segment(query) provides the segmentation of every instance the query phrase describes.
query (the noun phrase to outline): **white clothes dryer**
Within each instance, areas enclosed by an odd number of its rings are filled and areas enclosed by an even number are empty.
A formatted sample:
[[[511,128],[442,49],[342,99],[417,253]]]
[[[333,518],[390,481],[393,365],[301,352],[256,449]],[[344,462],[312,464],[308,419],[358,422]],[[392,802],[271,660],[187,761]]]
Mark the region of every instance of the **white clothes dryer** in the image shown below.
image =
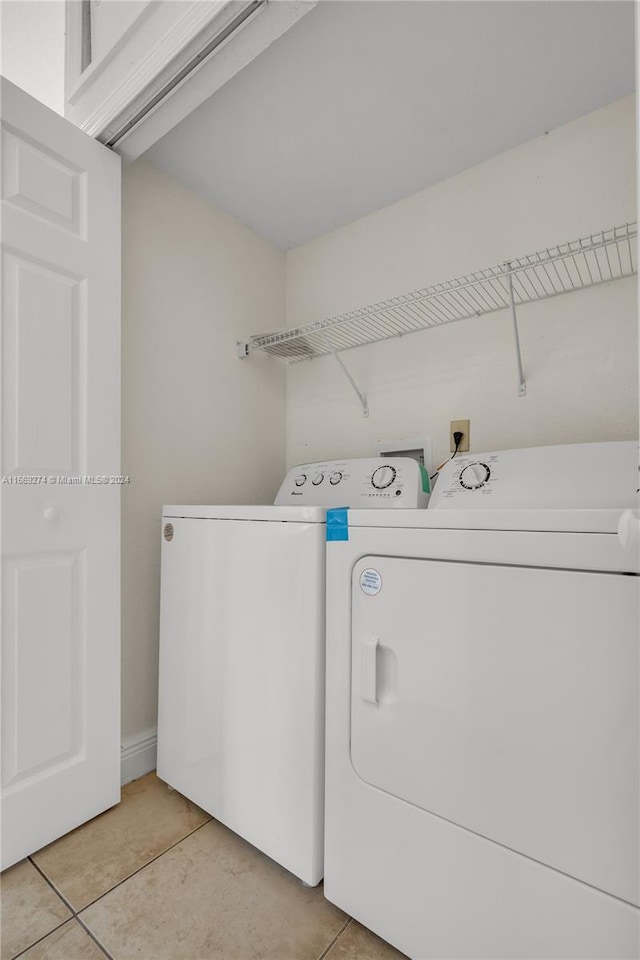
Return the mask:
[[[316,885],[323,876],[325,591],[325,507],[351,505],[394,508],[425,506],[428,498],[422,472],[414,460],[367,458],[301,465],[287,473],[273,506],[164,506],[162,532],[158,747],[157,775],[308,884]]]
[[[443,469],[427,511],[347,511],[343,538],[327,547],[327,692],[325,896],[412,958],[637,958],[639,921],[639,731],[638,444],[619,441],[458,456]]]

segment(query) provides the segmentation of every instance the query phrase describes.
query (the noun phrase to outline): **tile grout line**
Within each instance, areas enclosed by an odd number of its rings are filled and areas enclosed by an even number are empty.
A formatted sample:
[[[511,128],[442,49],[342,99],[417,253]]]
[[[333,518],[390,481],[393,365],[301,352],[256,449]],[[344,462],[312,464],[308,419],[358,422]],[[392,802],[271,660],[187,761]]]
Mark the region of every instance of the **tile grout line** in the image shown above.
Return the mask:
[[[48,883],[51,888],[60,898],[66,907],[70,910],[73,915],[69,920],[76,920],[78,924],[93,941],[102,952],[108,960],[113,960],[113,958],[96,938],[90,930],[88,930],[86,925],[79,917],[77,912],[61,891],[57,888],[53,882],[31,857],[27,857],[31,866],[35,868],[43,879]],[[54,931],[50,930],[47,936]]]
[[[346,921],[335,936],[325,948],[317,959],[318,960],[323,960],[327,957],[329,953],[337,943],[353,921],[354,918],[348,917]]]
[[[76,910],[39,865],[29,855],[27,859],[42,877],[48,885],[70,911],[72,915],[12,958],[12,960],[18,960],[30,949],[41,942],[72,919],[76,920],[81,927],[101,951],[107,960],[115,960],[94,934],[79,914],[97,903],[120,886],[158,860],[185,840],[193,835],[216,818],[209,816],[207,820],[202,823],[111,887],[98,897]],[[348,917],[337,933],[322,951],[316,960],[325,960],[329,953],[341,938],[353,921],[353,917]]]
[[[72,905],[40,867],[32,858],[30,855],[27,859],[58,897],[71,912],[75,918],[76,912]]]
[[[76,910],[73,906],[55,885],[42,868],[33,860],[31,855],[26,858],[34,867],[52,889],[72,913],[74,917],[78,916],[80,912],[84,911],[95,904],[104,897],[151,864],[175,847],[184,840],[191,836],[214,819],[213,817],[209,817],[209,819],[192,830],[166,848],[158,854],[133,871],[124,878],[115,884],[99,896]]]
[[[158,854],[136,869],[126,877],[119,881],[99,896],[79,909],[78,914],[85,911],[132,878],[173,849],[189,837],[192,836],[215,818],[211,817],[210,819],[201,824],[197,827]]]
[[[40,943],[53,933],[61,929],[66,924],[73,920],[73,916],[67,918],[51,930],[50,930],[44,935],[28,945],[17,953],[11,956],[10,960],[18,960],[29,950]]]
[[[106,948],[98,939],[82,919],[76,913],[75,918],[80,926],[103,953],[108,960],[113,960],[112,955],[108,952]]]
[[[42,937],[30,944],[12,959],[16,960],[34,946],[44,940],[53,933],[72,920],[76,920],[98,947],[108,960],[113,960],[112,957],[95,937],[92,932],[88,930],[69,901],[64,896],[47,876],[33,859],[30,855],[27,859],[71,913],[73,915],[49,931]]]
[[[41,942],[71,919],[76,919],[80,925],[101,950],[109,960],[114,960],[106,949],[96,938],[79,914],[95,904],[101,899],[161,857],[214,819],[210,815],[207,820],[171,845],[99,896],[82,907],[77,911],[33,858],[30,854],[27,859],[72,914],[42,937],[30,944],[12,958],[10,960],[16,960],[32,947]]]

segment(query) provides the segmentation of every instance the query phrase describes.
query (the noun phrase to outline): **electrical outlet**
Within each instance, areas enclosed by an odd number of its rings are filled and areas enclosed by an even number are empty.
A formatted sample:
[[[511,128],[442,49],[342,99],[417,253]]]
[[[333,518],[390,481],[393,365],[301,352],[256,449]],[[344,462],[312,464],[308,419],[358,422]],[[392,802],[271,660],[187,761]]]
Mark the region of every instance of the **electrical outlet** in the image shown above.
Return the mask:
[[[450,452],[453,453],[456,448],[453,433],[459,431],[463,433],[463,436],[460,444],[458,448],[458,452],[469,451],[470,425],[470,421],[467,420],[450,421]]]

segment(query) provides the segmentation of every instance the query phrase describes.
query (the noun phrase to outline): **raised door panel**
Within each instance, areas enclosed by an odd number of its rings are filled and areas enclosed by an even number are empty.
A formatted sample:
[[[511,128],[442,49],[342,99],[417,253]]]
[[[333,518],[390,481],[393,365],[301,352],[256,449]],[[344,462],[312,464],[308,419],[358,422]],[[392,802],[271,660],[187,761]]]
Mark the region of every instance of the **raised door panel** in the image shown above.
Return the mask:
[[[42,218],[78,236],[84,236],[86,232],[86,175],[81,169],[57,156],[41,144],[34,142],[7,126],[4,133],[2,188],[2,197],[4,202]]]
[[[2,696],[6,711],[4,720],[3,783],[6,788],[12,788],[31,777],[80,758],[86,742],[86,705],[82,671],[87,642],[84,603],[84,557],[82,553],[65,552],[31,559],[6,557],[4,566],[3,601],[5,608],[5,654]],[[41,721],[42,714],[48,719],[45,725]]]
[[[117,49],[138,21],[149,13],[154,5],[146,0],[120,0],[116,3],[103,0],[92,0],[91,7],[91,62],[95,65],[99,64],[106,58],[113,55]]]
[[[638,902],[638,577],[375,556],[360,559],[353,572],[351,756],[354,769],[364,781],[443,818],[631,902]]]
[[[4,391],[2,444],[5,475],[56,475],[84,473],[85,462],[84,423],[81,414],[86,405],[84,386],[86,382],[86,325],[84,281],[62,272],[53,265],[46,265],[6,252],[3,264],[3,303],[4,325],[3,374]]]

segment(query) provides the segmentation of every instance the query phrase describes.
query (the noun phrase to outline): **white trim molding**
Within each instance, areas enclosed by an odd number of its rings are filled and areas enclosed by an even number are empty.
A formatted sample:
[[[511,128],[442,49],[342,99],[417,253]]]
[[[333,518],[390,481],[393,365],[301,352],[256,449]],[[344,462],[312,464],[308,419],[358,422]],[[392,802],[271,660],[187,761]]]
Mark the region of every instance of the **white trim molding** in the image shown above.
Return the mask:
[[[183,84],[188,82],[193,73],[207,60],[218,54],[220,49],[235,38],[252,18],[266,8],[267,0],[235,0],[227,3],[223,12],[217,16],[191,40],[182,44],[179,52],[155,71],[153,78],[142,86],[138,94],[134,93],[136,76],[132,75],[130,83],[115,93],[120,97],[122,109],[116,110],[113,106],[113,98],[104,102],[101,112],[109,121],[104,124],[98,116],[87,120],[87,131],[93,126],[100,129],[98,139],[109,146],[116,144],[128,131],[144,121],[145,117]],[[162,50],[157,48],[153,52],[153,59],[160,65]],[[172,40],[175,36],[177,49],[178,31],[172,31]],[[142,64],[141,69],[149,73],[148,64]]]
[[[262,5],[260,15],[247,20],[245,25],[195,69],[139,123],[113,145],[125,162],[131,162],[141,155],[205,101],[300,20],[316,7],[318,0],[278,0]]]
[[[104,38],[94,37],[95,59],[84,72],[80,72],[82,17],[80,0],[67,0],[66,81],[65,116],[81,129],[114,149],[128,162],[138,157],[315,7],[319,0],[287,0],[283,3],[264,0],[183,0],[179,3],[140,2],[138,16],[123,19],[121,35],[106,51]]]
[[[117,54],[131,39],[132,34],[143,24],[145,16],[151,13],[153,9],[149,0],[139,3],[140,8],[135,18],[115,44],[101,59],[92,61],[84,71],[80,71],[80,51],[81,41],[77,35],[68,36],[68,50],[73,51],[72,61],[76,66],[75,73],[70,72],[67,90],[67,100],[69,104],[75,104],[79,99],[96,81],[100,73],[104,71]],[[76,0],[71,0],[71,6],[81,7],[81,4]],[[74,24],[76,30],[82,27],[81,20],[77,25]],[[126,82],[131,82],[129,77]]]
[[[121,785],[124,785],[156,769],[157,737],[157,730],[154,728],[126,738],[122,741],[121,750]]]
[[[124,111],[174,60],[187,46],[203,33],[208,36],[207,29],[218,29],[218,23],[224,22],[238,4],[238,0],[184,0],[180,3],[140,3],[140,10],[111,48],[95,59],[83,74],[79,73],[79,51],[81,19],[77,9],[81,6],[76,0],[67,0],[67,68],[66,117],[91,136],[98,137],[118,115]],[[101,47],[94,34],[94,48]],[[226,10],[226,16],[220,16]]]

